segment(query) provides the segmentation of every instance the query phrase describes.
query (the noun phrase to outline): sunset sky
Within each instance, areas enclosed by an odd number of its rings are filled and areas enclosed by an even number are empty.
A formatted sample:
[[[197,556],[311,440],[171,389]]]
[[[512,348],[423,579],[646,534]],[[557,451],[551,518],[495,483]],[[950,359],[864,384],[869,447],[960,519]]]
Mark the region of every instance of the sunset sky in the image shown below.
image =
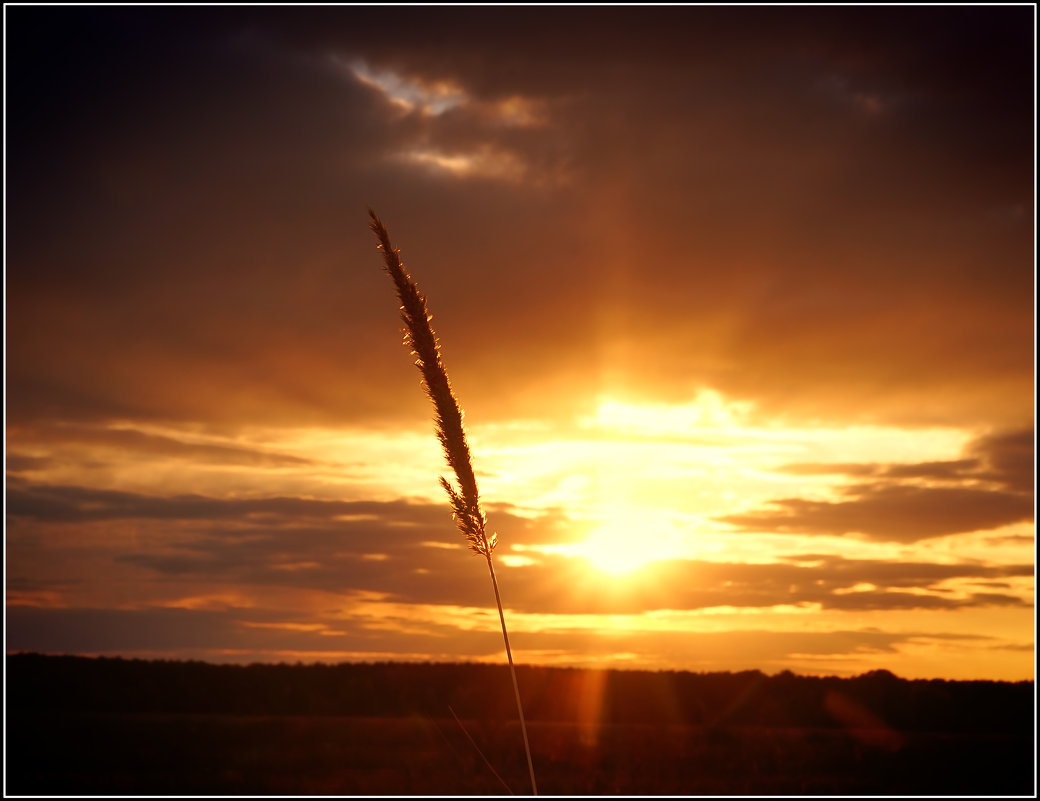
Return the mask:
[[[1034,6],[974,7],[6,7],[6,650],[219,661],[504,660],[488,570],[456,531],[437,476],[448,474],[366,211],[379,213],[428,302],[465,420],[489,527],[500,534],[496,562],[516,659],[522,663],[852,675],[883,667],[903,677],[1034,678],[1035,455]]]

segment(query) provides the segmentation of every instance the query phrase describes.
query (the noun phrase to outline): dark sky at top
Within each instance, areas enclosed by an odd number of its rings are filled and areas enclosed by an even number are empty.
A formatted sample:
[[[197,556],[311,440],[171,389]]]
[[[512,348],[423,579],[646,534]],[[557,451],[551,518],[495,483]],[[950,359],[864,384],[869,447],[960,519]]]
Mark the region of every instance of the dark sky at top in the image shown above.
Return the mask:
[[[115,417],[348,420],[398,414],[385,391],[357,388],[392,362],[379,286],[364,222],[366,205],[379,210],[432,303],[458,371],[479,373],[486,414],[527,414],[548,394],[568,412],[562,388],[612,381],[630,394],[679,400],[700,384],[758,403],[767,413],[989,424],[1025,415],[1032,360],[1032,12],[1028,7],[852,8],[168,8],[8,7],[8,412],[16,419],[41,415]],[[359,61],[409,80],[460,87],[466,101],[437,114],[402,113],[340,65]],[[418,148],[449,154],[482,153],[497,175],[448,177],[393,157]],[[537,110],[538,124],[516,124],[496,111],[512,97]]]

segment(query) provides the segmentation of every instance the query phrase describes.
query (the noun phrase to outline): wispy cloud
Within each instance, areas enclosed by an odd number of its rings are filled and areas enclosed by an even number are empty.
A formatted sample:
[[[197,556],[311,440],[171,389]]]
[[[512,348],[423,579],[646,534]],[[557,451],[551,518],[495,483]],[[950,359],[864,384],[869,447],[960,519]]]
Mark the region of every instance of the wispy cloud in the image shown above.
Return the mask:
[[[422,79],[403,75],[391,69],[373,66],[358,58],[346,63],[337,54],[331,54],[330,59],[334,66],[346,72],[364,85],[373,89],[390,102],[406,112],[417,111],[423,114],[436,116],[470,101],[461,87],[444,80],[429,82]]]

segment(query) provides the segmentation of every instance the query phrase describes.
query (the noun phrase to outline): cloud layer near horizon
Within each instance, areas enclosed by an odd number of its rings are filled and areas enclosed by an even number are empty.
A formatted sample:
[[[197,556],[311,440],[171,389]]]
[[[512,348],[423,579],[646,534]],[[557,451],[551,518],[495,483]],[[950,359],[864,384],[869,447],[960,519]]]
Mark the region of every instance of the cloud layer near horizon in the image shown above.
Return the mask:
[[[98,559],[106,553],[116,564],[135,567],[178,582],[317,590],[332,593],[345,589],[377,593],[395,602],[481,606],[487,603],[486,587],[470,580],[478,566],[452,534],[442,504],[415,501],[342,501],[297,497],[218,498],[191,494],[159,496],[73,486],[40,485],[8,475],[7,518],[15,523],[7,547],[16,567],[8,573],[9,587],[29,594],[47,587],[31,578],[34,574],[58,570],[63,546],[89,542]],[[682,559],[650,565],[610,589],[588,580],[585,560],[532,551],[580,539],[581,528],[563,514],[548,512],[536,517],[518,515],[507,503],[493,506],[492,523],[509,550],[528,555],[518,565],[501,567],[514,589],[509,602],[519,611],[548,614],[637,614],[655,610],[819,604],[824,609],[912,609],[1029,604],[1001,580],[1032,576],[1032,564],[930,563],[845,558],[837,555],[792,553],[778,560],[760,564]],[[722,521],[758,531],[840,537],[851,532],[874,540],[902,542],[996,529],[1032,519],[1032,494],[1004,489],[1025,484],[1026,460],[1006,458],[1007,450],[1031,448],[1025,431],[975,442],[967,449],[981,457],[954,462],[973,483],[977,474],[990,479],[990,489],[955,481],[943,487],[902,483],[856,484],[844,491],[850,498],[835,503],[790,499],[773,501],[782,511],[723,516]],[[945,466],[925,465],[838,465],[841,472],[949,477]],[[649,523],[627,534],[638,541],[653,533]],[[968,591],[950,589],[949,581],[969,582]],[[65,566],[68,581],[82,553]]]

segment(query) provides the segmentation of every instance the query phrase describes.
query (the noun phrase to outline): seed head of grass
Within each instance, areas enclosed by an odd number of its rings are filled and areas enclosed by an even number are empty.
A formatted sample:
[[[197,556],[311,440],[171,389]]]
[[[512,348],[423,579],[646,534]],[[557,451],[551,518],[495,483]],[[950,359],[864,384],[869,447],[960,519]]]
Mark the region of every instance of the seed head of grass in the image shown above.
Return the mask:
[[[425,296],[405,270],[398,250],[392,246],[387,228],[370,208],[370,228],[378,238],[384,259],[384,268],[393,281],[401,306],[401,316],[405,325],[406,341],[415,357],[415,364],[421,372],[423,386],[435,409],[436,432],[448,463],[457,478],[458,490],[444,475],[438,479],[448,496],[456,524],[474,552],[489,558],[497,543],[497,535],[486,533],[486,517],[480,505],[478,490],[463,424],[463,413],[453,391],[441,358],[439,343],[433,330]]]

